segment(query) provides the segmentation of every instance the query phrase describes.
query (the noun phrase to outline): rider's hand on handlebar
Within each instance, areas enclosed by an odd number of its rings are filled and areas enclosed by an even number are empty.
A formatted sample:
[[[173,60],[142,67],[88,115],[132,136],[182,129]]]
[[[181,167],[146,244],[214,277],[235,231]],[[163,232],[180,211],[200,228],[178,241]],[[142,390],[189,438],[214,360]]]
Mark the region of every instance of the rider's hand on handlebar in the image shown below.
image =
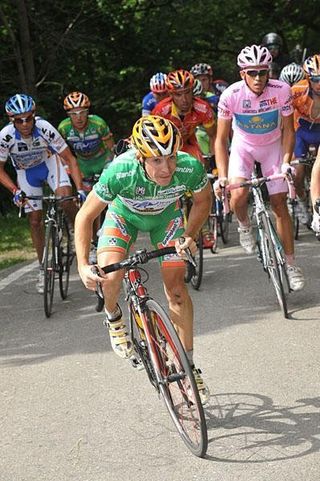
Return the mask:
[[[225,187],[228,183],[228,179],[225,177],[221,177],[216,180],[213,185],[214,192],[217,197],[221,198],[222,194],[222,187]]]
[[[102,284],[106,276],[102,270],[97,266],[94,266],[90,264],[82,264],[84,265],[79,265],[78,268],[79,274],[83,283],[87,289],[95,291],[97,286],[97,282]]]
[[[186,258],[185,252],[188,248],[193,256],[195,254],[197,250],[197,246],[195,242],[192,237],[186,236],[185,237],[181,237],[175,241],[175,247],[178,254],[180,256]]]
[[[13,193],[13,200],[14,204],[18,207],[22,207],[26,199],[26,195],[25,192],[20,189],[16,189]]]
[[[281,173],[285,175],[288,175],[294,177],[296,173],[294,166],[291,166],[291,165],[287,163],[283,163],[281,166]]]

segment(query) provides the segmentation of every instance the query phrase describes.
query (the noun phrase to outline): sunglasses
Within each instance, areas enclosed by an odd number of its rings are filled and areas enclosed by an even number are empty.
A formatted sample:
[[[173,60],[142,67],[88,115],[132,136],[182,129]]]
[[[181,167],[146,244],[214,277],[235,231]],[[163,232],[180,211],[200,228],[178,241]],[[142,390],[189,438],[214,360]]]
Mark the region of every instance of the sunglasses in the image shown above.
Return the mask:
[[[13,121],[16,124],[24,124],[28,123],[35,118],[33,114],[30,115],[25,117],[18,118],[14,118]]]
[[[314,83],[320,83],[320,76],[315,76],[317,77],[310,77],[310,81]]]
[[[246,70],[245,73],[251,77],[255,77],[257,76],[262,77],[267,75],[269,71],[270,70],[264,69],[262,70]]]
[[[83,114],[88,112],[88,109],[83,109],[81,110],[72,112],[68,112],[68,115],[72,117],[77,117],[81,115],[83,115]]]

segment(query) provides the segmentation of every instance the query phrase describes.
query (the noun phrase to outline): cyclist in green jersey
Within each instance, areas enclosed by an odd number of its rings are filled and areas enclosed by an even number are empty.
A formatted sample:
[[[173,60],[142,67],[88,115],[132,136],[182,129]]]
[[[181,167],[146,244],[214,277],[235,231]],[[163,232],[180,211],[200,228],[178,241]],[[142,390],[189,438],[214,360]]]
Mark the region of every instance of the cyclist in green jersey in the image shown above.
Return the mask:
[[[204,402],[209,398],[209,391],[201,376],[201,371],[193,366],[193,306],[184,279],[185,271],[184,250],[188,248],[194,253],[196,249],[195,239],[211,209],[212,194],[203,165],[195,158],[184,152],[178,152],[181,142],[181,137],[178,129],[170,120],[151,115],[142,117],[135,123],[131,139],[133,147],[115,159],[104,172],[76,216],[75,236],[79,275],[87,289],[95,290],[97,281],[101,283],[104,292],[106,317],[105,323],[108,327],[113,350],[122,358],[130,357],[133,350],[118,302],[123,275],[122,270],[105,275],[101,270],[99,276],[92,272],[88,259],[93,220],[104,209],[107,202],[111,202],[102,229],[98,245],[98,265],[103,266],[123,260],[137,237],[138,231],[149,232],[151,241],[155,248],[175,245],[177,254],[161,258],[161,272],[171,317],[187,353],[188,358],[193,368],[200,395]],[[182,212],[179,206],[179,199],[187,191],[193,191],[193,204],[187,224],[184,228]],[[184,242],[180,245],[179,238],[184,235]]]
[[[90,100],[83,92],[71,92],[64,100],[64,108],[67,113],[68,117],[59,124],[58,129],[75,155],[81,172],[83,176],[83,184],[87,192],[91,190],[93,185],[95,176],[99,176],[106,165],[112,161],[114,144],[112,132],[104,120],[97,115],[89,114]],[[91,259],[94,264],[96,261],[96,250],[97,232],[100,226],[100,215],[95,221],[93,233],[93,242],[91,250]]]

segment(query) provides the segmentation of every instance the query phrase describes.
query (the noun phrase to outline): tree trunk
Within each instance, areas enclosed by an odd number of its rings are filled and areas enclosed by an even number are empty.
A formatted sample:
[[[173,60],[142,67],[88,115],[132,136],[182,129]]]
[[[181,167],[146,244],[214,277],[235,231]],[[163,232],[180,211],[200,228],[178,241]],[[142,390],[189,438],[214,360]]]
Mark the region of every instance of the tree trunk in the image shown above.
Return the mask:
[[[30,35],[29,21],[28,16],[28,9],[25,0],[16,0],[16,2],[18,13],[18,17],[20,36],[20,47],[23,61],[24,65],[24,69],[26,82],[27,93],[32,96],[36,96],[36,86],[35,69],[33,53]]]

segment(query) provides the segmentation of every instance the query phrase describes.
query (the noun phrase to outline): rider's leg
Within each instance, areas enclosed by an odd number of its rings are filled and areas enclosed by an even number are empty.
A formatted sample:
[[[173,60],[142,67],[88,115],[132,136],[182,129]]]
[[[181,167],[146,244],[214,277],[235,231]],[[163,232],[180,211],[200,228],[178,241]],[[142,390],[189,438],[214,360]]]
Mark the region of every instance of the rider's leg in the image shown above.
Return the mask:
[[[124,271],[117,271],[108,274],[102,285],[104,295],[106,319],[104,323],[108,328],[112,347],[115,353],[122,358],[126,358],[130,357],[133,351],[133,347],[128,335],[126,324],[122,317],[122,313],[118,303]],[[102,233],[99,239],[97,252],[98,260],[98,265],[102,267],[123,260],[127,255],[130,245],[136,239],[137,231],[131,224],[127,223],[122,216],[119,216],[110,208],[107,213],[102,229]]]
[[[287,197],[287,193],[282,193],[270,195],[270,201],[271,207],[275,216],[276,222],[276,228],[283,245],[286,256],[294,256],[294,247],[293,230],[292,221],[288,210],[286,201]]]
[[[37,254],[38,259],[40,265],[42,262],[43,254],[45,238],[44,230],[43,217],[43,211],[41,210],[30,211],[27,215],[30,227],[32,242]]]
[[[177,331],[183,345],[187,352],[193,350],[193,305],[184,280],[185,272],[185,268],[183,265],[180,267],[162,267],[162,276],[164,284],[165,293],[169,304],[169,310],[171,319]]]

